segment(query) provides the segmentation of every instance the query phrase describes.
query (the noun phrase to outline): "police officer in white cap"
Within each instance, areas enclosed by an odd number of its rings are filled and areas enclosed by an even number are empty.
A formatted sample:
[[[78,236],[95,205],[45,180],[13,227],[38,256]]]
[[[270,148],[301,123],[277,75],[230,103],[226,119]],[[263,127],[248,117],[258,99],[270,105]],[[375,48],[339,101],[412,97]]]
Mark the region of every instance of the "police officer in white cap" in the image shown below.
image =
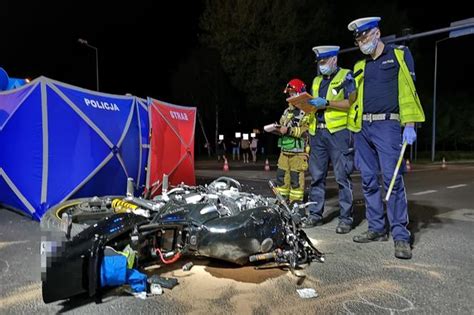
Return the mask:
[[[316,97],[309,102],[319,110],[309,116],[310,150],[310,158],[309,167],[312,178],[309,195],[310,201],[318,202],[309,206],[309,216],[303,223],[304,228],[322,224],[325,199],[325,185],[329,161],[332,161],[336,181],[339,187],[339,205],[340,209],[339,222],[335,233],[345,234],[351,231],[353,220],[353,203],[351,174],[353,169],[353,153],[351,135],[347,127],[347,112],[350,106],[349,95],[355,90],[354,81],[350,70],[337,67],[337,55],[339,51],[339,46],[318,46],[313,48],[320,74],[314,78],[312,86],[312,95]]]
[[[353,238],[354,242],[388,241],[388,232],[378,173],[382,173],[384,188],[387,190],[396,166],[403,141],[411,145],[416,140],[415,123],[424,121],[425,117],[414,84],[415,76],[413,59],[408,47],[393,45],[385,45],[380,38],[381,34],[379,27],[380,17],[369,17],[355,20],[348,24],[348,29],[353,32],[355,43],[366,57],[355,64],[354,73],[361,73],[356,79],[357,99],[350,107],[348,119],[348,128],[354,132],[355,162],[356,166],[361,172],[363,189],[366,205],[366,217],[368,221],[368,231]],[[387,204],[387,216],[395,246],[395,254],[397,258],[408,259],[412,257],[410,242],[410,233],[407,228],[408,216],[406,194],[402,175],[398,173],[396,179],[392,194]]]

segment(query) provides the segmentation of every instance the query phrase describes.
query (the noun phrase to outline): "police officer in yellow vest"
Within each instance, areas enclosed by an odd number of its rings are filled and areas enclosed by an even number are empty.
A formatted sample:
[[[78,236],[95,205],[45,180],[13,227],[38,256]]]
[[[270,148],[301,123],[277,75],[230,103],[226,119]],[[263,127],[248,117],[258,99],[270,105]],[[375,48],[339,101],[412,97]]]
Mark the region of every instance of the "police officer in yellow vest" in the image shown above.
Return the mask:
[[[381,17],[371,17],[354,20],[347,26],[354,34],[355,43],[367,57],[354,65],[354,73],[362,72],[356,79],[357,99],[350,107],[348,119],[348,128],[354,132],[355,160],[356,167],[361,171],[362,183],[366,206],[366,217],[368,221],[368,231],[353,238],[354,242],[363,243],[374,241],[388,241],[388,232],[384,208],[378,174],[382,173],[384,187],[386,192],[393,175],[403,141],[412,144],[416,139],[414,123],[424,121],[425,117],[414,84],[415,75],[413,58],[408,48],[403,46],[386,45],[380,40],[381,33],[378,27]],[[392,194],[388,202],[386,211],[395,247],[395,254],[397,258],[408,259],[412,257],[410,242],[410,233],[407,228],[408,220],[407,199],[402,175],[398,173],[396,179]]]
[[[315,98],[308,101],[317,108],[317,112],[310,115],[310,157],[309,168],[312,178],[309,195],[309,200],[317,203],[309,206],[309,216],[304,222],[303,227],[309,227],[322,224],[325,199],[325,186],[329,160],[332,162],[336,181],[339,188],[339,205],[340,209],[339,222],[335,233],[345,234],[351,231],[353,220],[353,203],[351,174],[353,169],[353,152],[351,134],[347,128],[347,112],[350,106],[348,98],[355,89],[351,71],[337,66],[337,55],[339,51],[339,46],[318,46],[313,48],[321,75],[316,76],[313,81],[312,94]]]
[[[306,139],[308,127],[308,121],[305,112],[289,104],[280,119],[280,130],[281,136],[278,141],[278,145],[281,150],[278,162],[278,167],[276,175],[276,183],[277,189],[285,198],[289,198],[289,202],[303,202],[304,192],[305,172],[308,168],[306,148]],[[289,81],[284,92],[292,96],[306,91],[306,85],[299,79],[296,78]]]

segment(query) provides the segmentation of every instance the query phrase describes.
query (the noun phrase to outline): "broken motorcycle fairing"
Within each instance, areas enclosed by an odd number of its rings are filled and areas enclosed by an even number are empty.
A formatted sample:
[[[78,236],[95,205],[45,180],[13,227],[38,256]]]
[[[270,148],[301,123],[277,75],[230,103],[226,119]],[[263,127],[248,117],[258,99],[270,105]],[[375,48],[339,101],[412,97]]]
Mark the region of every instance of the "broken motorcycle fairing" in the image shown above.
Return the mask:
[[[66,237],[64,233],[56,232],[43,239],[41,244],[43,301],[48,303],[85,293],[92,297],[101,294],[100,271],[105,247],[109,246],[120,252],[129,244],[136,254],[135,268],[140,268],[151,262],[166,264],[174,263],[183,255],[203,256],[242,265],[261,260],[272,260],[279,264],[287,264],[292,270],[314,260],[324,261],[324,257],[314,246],[303,231],[299,227],[299,216],[296,207],[291,211],[284,202],[278,202],[278,198],[269,198],[241,191],[240,183],[230,178],[222,177],[206,186],[191,186],[181,185],[152,200],[141,199],[130,196],[113,200],[103,199],[102,203],[111,210],[108,215],[72,237]],[[74,216],[74,206],[62,209],[68,216]],[[93,197],[93,202],[97,203],[97,197]]]

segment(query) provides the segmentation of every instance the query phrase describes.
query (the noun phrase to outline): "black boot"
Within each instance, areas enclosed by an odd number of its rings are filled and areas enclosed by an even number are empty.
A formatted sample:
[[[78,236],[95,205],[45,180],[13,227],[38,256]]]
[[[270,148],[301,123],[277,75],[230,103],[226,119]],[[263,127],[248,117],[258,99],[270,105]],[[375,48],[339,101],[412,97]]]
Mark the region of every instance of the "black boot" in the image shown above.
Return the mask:
[[[336,228],[336,233],[341,234],[346,234],[350,232],[352,228],[351,225],[348,224],[341,221],[340,221],[337,227]]]
[[[323,223],[321,219],[317,219],[312,217],[307,217],[302,219],[302,228],[311,228],[313,227],[322,225]]]
[[[411,259],[412,257],[412,253],[410,244],[406,241],[394,241],[395,253],[395,257],[401,259]]]
[[[375,232],[368,230],[368,231],[361,234],[353,237],[353,241],[359,243],[366,243],[374,241],[387,241],[389,236],[385,233],[381,233]]]

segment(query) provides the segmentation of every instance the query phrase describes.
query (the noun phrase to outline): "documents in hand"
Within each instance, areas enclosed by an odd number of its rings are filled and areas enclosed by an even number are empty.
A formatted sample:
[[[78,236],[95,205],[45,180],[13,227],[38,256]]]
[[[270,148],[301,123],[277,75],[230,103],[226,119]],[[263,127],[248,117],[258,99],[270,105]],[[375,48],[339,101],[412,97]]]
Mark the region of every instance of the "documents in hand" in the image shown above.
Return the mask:
[[[280,129],[281,127],[282,126],[276,123],[272,123],[265,126],[264,127],[265,132],[272,133],[277,135],[281,135]]]
[[[316,112],[317,108],[308,102],[308,101],[313,98],[313,96],[306,92],[304,92],[288,98],[285,100],[294,106],[302,110],[306,113]]]

